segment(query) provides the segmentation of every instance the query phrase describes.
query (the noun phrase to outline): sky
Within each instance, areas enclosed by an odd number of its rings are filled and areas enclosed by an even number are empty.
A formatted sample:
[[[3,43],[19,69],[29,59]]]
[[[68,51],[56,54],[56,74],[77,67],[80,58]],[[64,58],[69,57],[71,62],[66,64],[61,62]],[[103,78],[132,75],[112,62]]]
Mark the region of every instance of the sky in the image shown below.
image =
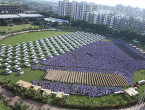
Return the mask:
[[[145,0],[75,0],[73,1],[78,1],[78,2],[82,1],[93,2],[97,4],[101,4],[106,5],[115,6],[117,4],[121,4],[126,6],[130,5],[132,7],[138,7],[142,9],[145,9]],[[71,1],[73,0],[68,0]]]

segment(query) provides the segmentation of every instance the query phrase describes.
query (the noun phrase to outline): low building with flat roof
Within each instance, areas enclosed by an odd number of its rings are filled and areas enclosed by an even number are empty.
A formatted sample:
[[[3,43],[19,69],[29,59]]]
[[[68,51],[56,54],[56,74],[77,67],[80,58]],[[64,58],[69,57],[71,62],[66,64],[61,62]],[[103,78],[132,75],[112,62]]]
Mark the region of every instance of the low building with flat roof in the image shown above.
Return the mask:
[[[55,18],[49,17],[51,18],[44,18],[44,20],[50,23],[59,22],[59,24],[69,23],[69,21],[68,20],[64,20]]]

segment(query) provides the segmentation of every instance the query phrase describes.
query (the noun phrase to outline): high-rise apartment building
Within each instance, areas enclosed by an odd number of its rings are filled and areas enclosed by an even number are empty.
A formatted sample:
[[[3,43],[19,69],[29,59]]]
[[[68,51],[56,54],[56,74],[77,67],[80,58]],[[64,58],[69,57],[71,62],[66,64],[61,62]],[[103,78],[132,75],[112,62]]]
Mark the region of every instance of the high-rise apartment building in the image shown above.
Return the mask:
[[[59,7],[58,12],[59,10],[58,14],[62,16],[66,16],[67,15],[72,17],[70,18],[78,19],[82,19],[80,20],[85,19],[86,19],[86,16],[88,12],[96,11],[98,10],[98,6],[94,3],[88,3],[83,1],[79,3],[80,2],[75,1],[69,2],[69,0],[62,0],[64,1],[59,1]]]
[[[86,16],[86,21],[88,21],[95,24],[102,24],[106,25],[111,28],[119,30],[124,29],[128,29],[136,31],[139,33],[145,33],[145,23],[141,17],[135,17],[137,18],[126,16],[125,16],[122,14],[118,14],[108,13],[100,11],[100,12],[98,11],[96,12],[88,12]]]

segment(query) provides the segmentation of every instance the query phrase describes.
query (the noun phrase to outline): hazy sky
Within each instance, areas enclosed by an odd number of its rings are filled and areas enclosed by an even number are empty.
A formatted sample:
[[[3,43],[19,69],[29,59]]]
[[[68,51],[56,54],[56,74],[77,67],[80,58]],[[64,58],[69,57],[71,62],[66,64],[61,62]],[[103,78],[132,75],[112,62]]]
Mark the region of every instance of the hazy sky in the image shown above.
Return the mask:
[[[134,7],[138,7],[143,9],[144,8],[145,10],[145,0],[73,0],[75,1],[80,1],[78,2],[82,1],[93,2],[97,4],[102,4],[106,5],[115,6],[117,4],[122,4],[126,6],[130,5],[130,6]],[[71,1],[72,1],[72,0],[68,0]]]

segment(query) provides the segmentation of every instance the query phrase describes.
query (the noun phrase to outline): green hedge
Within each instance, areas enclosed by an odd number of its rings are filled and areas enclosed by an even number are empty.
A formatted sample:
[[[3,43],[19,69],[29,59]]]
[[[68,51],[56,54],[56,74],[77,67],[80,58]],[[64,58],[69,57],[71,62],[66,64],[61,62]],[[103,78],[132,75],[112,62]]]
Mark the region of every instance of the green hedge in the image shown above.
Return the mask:
[[[7,110],[7,108],[0,100],[0,110]]]

